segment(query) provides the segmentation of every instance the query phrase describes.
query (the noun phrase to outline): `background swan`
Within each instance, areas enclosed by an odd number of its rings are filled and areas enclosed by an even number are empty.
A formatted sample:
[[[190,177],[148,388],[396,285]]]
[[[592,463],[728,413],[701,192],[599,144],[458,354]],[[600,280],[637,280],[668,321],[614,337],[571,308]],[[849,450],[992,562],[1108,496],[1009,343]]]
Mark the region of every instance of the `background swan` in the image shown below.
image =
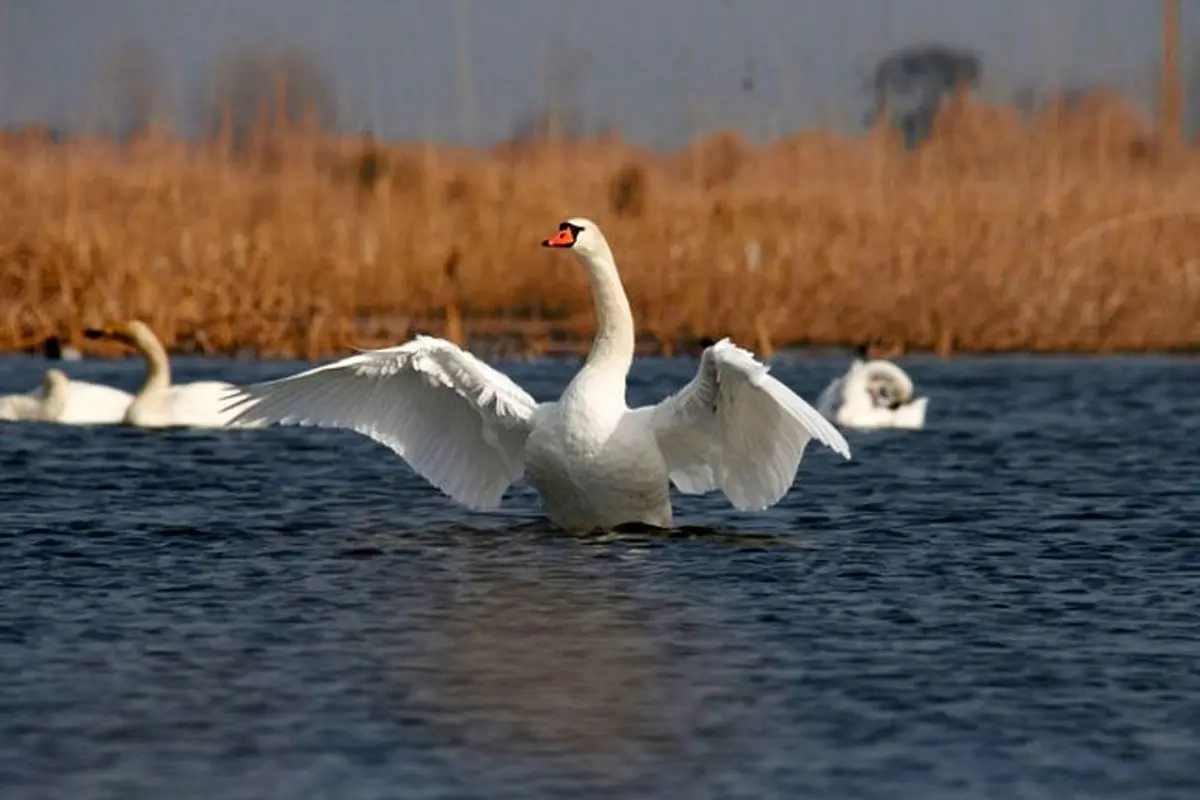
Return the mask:
[[[232,415],[222,411],[223,394],[233,388],[232,384],[220,381],[202,381],[172,386],[168,355],[165,349],[149,327],[140,321],[132,320],[121,326],[103,329],[87,329],[84,334],[89,338],[118,341],[134,348],[145,358],[147,366],[146,376],[141,386],[124,411],[121,422],[138,427],[160,427],[177,426],[200,427],[224,427]]]
[[[58,336],[52,335],[45,338],[42,343],[42,356],[49,360],[78,361],[82,359],[82,354],[79,349],[68,343],[64,345],[61,339]]]
[[[690,495],[720,489],[738,510],[761,510],[778,502],[792,485],[806,447],[813,437],[847,459],[851,449],[840,433],[813,408],[776,379],[750,353],[723,339],[704,349],[696,375],[684,388],[656,405],[630,409],[626,404],[626,378],[633,359],[635,331],[630,307],[607,241],[594,222],[578,217],[564,222],[544,246],[571,249],[587,270],[599,326],[587,361],[557,401],[539,403],[509,378],[448,341],[422,336],[396,347],[368,351],[279,380],[244,387],[232,396],[239,420],[349,428],[389,446],[419,473],[455,500],[473,509],[496,508],[507,488],[526,475],[539,494],[551,520],[564,529],[582,531],[634,522],[669,528],[672,521],[669,484]]]
[[[42,385],[27,393],[0,397],[0,420],[35,420],[78,425],[111,424],[120,422],[133,398],[131,394],[109,386],[70,379],[60,369],[49,369],[44,375]]]
[[[907,373],[894,363],[883,359],[865,360],[865,348],[860,348],[859,355],[852,363],[847,373],[831,382],[818,399],[818,407],[822,413],[842,426],[861,429],[886,428],[919,429],[924,427],[928,397],[914,398],[914,385]]]

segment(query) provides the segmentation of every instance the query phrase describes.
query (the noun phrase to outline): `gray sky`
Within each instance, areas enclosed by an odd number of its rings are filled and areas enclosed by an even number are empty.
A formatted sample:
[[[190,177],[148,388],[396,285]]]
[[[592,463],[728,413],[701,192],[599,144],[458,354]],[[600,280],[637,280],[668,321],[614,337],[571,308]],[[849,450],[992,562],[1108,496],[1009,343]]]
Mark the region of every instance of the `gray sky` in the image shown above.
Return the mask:
[[[1072,80],[1115,84],[1148,104],[1159,46],[1160,3],[1149,0],[342,0],[0,0],[0,123],[57,120],[76,125],[94,119],[106,101],[96,73],[121,42],[137,37],[153,45],[165,61],[176,107],[182,109],[221,51],[264,43],[297,45],[320,59],[336,79],[344,128],[370,128],[388,137],[489,141],[509,134],[517,116],[538,106],[556,83],[571,86],[571,100],[593,124],[608,123],[632,139],[648,144],[675,145],[698,129],[734,127],[756,137],[807,125],[857,126],[867,105],[857,81],[891,47],[936,40],[976,50],[983,59],[986,93],[1003,97],[1025,82],[1052,85]],[[1188,32],[1200,32],[1200,8],[1183,9]],[[464,81],[458,54],[470,58]],[[747,76],[754,78],[753,93],[742,89]]]

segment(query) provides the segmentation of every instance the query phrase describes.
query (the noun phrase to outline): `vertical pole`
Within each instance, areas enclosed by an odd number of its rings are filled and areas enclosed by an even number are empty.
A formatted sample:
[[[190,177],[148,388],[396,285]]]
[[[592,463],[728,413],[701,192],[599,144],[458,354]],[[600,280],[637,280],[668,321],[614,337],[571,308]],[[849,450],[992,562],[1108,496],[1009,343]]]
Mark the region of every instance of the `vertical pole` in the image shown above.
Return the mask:
[[[475,101],[471,54],[470,29],[470,21],[464,0],[454,0],[454,20],[459,92],[461,133],[467,144],[475,144]]]
[[[1162,59],[1160,120],[1164,141],[1171,146],[1179,143],[1182,134],[1183,92],[1179,61],[1180,15],[1180,0],[1162,0]]]

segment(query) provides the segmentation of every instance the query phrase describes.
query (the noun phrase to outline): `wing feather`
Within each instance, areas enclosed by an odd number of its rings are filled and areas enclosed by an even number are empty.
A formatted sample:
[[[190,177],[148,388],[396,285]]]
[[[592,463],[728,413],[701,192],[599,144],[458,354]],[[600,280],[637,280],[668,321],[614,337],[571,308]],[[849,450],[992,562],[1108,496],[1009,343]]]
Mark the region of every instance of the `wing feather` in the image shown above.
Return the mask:
[[[848,459],[851,449],[843,436],[815,409],[770,374],[768,367],[757,361],[752,354],[724,339],[704,350],[697,373],[682,390],[650,409],[651,423],[668,464],[672,482],[684,493],[700,493],[720,489],[740,511],[762,510],[777,503],[792,486],[807,445],[813,438]]]
[[[397,347],[362,351],[345,359],[274,381],[234,388],[227,396],[227,410],[236,412],[230,422],[301,425],[353,430],[391,448],[418,473],[455,500],[477,511],[498,506],[505,491],[524,474],[524,448],[537,402],[508,377],[448,341],[422,336]]]

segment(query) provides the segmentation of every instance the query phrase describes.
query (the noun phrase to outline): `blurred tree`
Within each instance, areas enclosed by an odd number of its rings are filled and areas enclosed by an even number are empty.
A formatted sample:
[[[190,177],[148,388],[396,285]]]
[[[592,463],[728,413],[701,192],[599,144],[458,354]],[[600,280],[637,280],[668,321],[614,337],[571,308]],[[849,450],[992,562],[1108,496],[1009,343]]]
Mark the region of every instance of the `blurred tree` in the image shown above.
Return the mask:
[[[915,147],[930,134],[934,120],[943,100],[961,87],[972,89],[979,85],[982,73],[981,59],[974,53],[939,44],[912,45],[890,53],[877,63],[867,83],[874,100],[872,111],[868,114],[867,123],[874,126],[882,114],[888,114],[890,125],[902,131],[907,148]]]
[[[171,97],[168,89],[166,66],[158,53],[149,43],[139,40],[128,40],[115,47],[102,64],[99,73],[103,133],[123,142],[143,132],[155,123],[163,122],[170,109]]]
[[[335,83],[329,72],[311,55],[294,47],[234,51],[225,55],[218,63],[207,85],[202,88],[202,101],[198,103],[201,132],[207,137],[220,135],[227,130],[235,146],[241,146],[255,130],[274,130],[307,123],[328,131],[337,125],[338,107]]]

